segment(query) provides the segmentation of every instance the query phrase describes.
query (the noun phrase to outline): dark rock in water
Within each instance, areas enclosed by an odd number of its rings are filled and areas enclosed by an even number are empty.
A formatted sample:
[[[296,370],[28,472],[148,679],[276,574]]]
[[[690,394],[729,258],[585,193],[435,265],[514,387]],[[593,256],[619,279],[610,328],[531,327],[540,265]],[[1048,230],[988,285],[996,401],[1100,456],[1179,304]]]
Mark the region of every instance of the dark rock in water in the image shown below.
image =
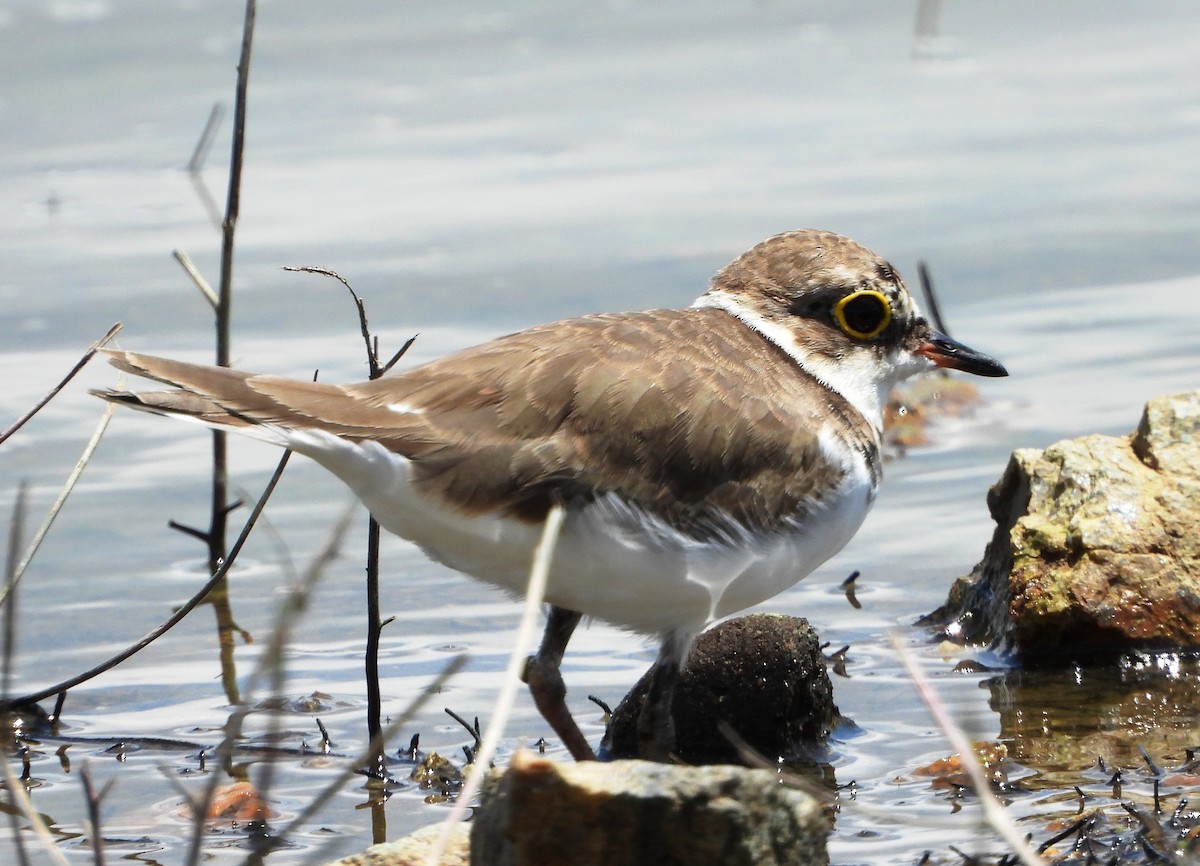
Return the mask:
[[[1136,433],[1123,437],[1093,435],[1057,443],[1044,450],[1016,450],[1001,480],[989,491],[988,506],[998,526],[981,562],[955,584],[945,605],[922,621],[966,642],[994,643],[1028,661],[1117,655],[1125,651],[1200,646],[1200,392],[1157,398],[1148,403]]]
[[[818,639],[806,619],[786,616],[757,614],[722,622],[697,637],[674,695],[673,712],[676,728],[676,756],[689,764],[744,763],[736,750],[718,729],[719,722],[727,722],[754,750],[771,759],[801,757],[823,743],[840,718]],[[637,720],[650,680],[647,672],[615,710],[604,744],[615,758],[637,756]]]
[[[639,761],[559,763],[518,751],[497,785],[487,787],[471,831],[471,863],[492,866],[706,866],[811,866],[827,863],[826,840],[829,828],[820,804],[808,794],[781,786],[775,772],[734,767],[686,767]]]

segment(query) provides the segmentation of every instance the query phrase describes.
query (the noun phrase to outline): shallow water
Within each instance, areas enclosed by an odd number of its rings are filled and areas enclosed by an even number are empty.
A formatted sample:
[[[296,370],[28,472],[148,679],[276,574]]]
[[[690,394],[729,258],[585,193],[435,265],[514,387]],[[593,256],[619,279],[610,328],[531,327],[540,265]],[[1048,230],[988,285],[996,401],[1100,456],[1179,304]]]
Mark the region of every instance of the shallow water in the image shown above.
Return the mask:
[[[948,751],[887,643],[894,628],[915,645],[943,700],[977,737],[1008,739],[1028,788],[1089,783],[1096,748],[1134,768],[1140,756],[1098,735],[1127,727],[1164,767],[1183,762],[1187,665],[1122,681],[1087,675],[1088,701],[1050,701],[1079,687],[1080,675],[959,674],[908,629],[979,557],[992,531],[982,496],[1013,450],[1087,432],[1129,432],[1149,396],[1197,387],[1200,356],[1200,206],[1200,88],[1192,42],[1200,12],[1177,4],[946,3],[933,36],[914,37],[915,5],[679,2],[591,4],[355,4],[354,9],[301,1],[262,4],[255,49],[237,276],[235,350],[238,366],[336,380],[365,374],[355,317],[343,288],[319,277],[281,273],[281,265],[318,264],[343,272],[364,296],[386,351],[418,331],[414,362],[535,322],[595,310],[687,304],[730,256],[775,231],[812,224],[844,232],[880,251],[912,278],[918,258],[930,261],[954,335],[1005,360],[1012,378],[978,383],[986,401],[973,417],[942,423],[931,445],[892,462],[875,513],[843,554],[766,608],[807,616],[834,647],[850,644],[848,679],[836,679],[836,701],[863,731],[838,743],[834,772],[894,822],[844,809],[830,841],[835,863],[914,863],[925,849],[998,850],[976,815],[910,772]],[[213,102],[230,100],[241,22],[239,3],[61,0],[0,5],[0,302],[0,407],[9,419],[27,408],[112,321],[124,321],[123,346],[202,360],[210,355],[209,311],[168,254],[182,247],[215,282],[218,238],[183,169]],[[28,692],[80,671],[147,632],[202,583],[197,543],[165,528],[167,517],[200,524],[206,512],[208,437],[194,428],[120,414],[22,586],[13,693]],[[72,862],[90,862],[77,767],[87,760],[99,785],[115,779],[102,816],[112,855],[180,863],[190,830],[169,775],[194,793],[203,782],[195,752],[137,738],[212,746],[226,720],[211,616],[203,608],[132,661],[70,693],[64,714],[69,773],[49,742],[33,756],[34,798]],[[440,708],[486,718],[519,616],[509,599],[425,561],[409,544],[387,541],[382,670],[386,712],[398,715],[453,655],[468,651],[468,665],[396,739],[454,755],[471,740]],[[287,697],[327,694],[319,711],[287,713],[285,745],[319,745],[318,717],[342,756],[363,746],[361,559],[352,541],[322,584],[289,650]],[[322,543],[347,494],[315,467],[294,461],[234,573],[234,615],[256,642],[236,651],[243,682],[261,653],[287,586]],[[0,451],[5,508],[27,478],[35,516],[50,503],[101,412],[84,388],[111,385],[115,374],[96,364]],[[643,642],[596,623],[576,636],[564,666],[573,708],[595,739],[602,728],[587,693],[616,702],[652,657]],[[372,838],[364,789],[353,782],[270,863],[356,852]],[[278,821],[292,817],[345,762],[315,754],[280,762],[271,794]],[[385,806],[389,837],[439,819],[447,811],[405,788]],[[232,454],[236,481],[255,498],[277,456],[267,447],[237,441]],[[504,744],[506,752],[546,733],[530,704],[521,699]],[[245,834],[225,824],[207,840],[215,863],[244,857]],[[1037,837],[1052,807],[1018,791],[1013,806]],[[220,200],[227,131],[219,137],[204,177]],[[850,609],[836,584],[857,568],[863,610]]]

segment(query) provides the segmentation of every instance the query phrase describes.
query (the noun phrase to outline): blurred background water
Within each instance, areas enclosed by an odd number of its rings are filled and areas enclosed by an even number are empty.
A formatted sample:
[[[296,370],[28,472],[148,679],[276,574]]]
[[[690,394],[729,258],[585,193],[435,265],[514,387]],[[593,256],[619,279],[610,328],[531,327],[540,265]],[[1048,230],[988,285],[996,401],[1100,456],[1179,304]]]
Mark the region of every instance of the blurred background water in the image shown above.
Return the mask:
[[[364,297],[386,354],[415,332],[414,363],[532,323],[599,310],[687,305],[723,263],[768,234],[808,226],[838,230],[883,253],[915,284],[915,262],[929,261],[954,335],[1006,362],[1012,378],[981,383],[984,407],[935,431],[935,444],[893,461],[874,516],[842,555],[767,607],[809,617],[832,645],[851,644],[849,678],[835,680],[838,704],[864,731],[839,745],[838,781],[857,780],[861,799],[896,810],[894,827],[844,811],[831,840],[835,862],[915,862],[923,850],[990,845],[968,808],[953,829],[921,830],[915,821],[951,810],[922,784],[892,780],[946,750],[894,658],[885,636],[938,604],[953,577],[969,570],[992,532],[983,497],[1013,449],[1089,432],[1127,433],[1151,395],[1197,387],[1200,356],[1200,70],[1195,53],[1200,7],[1177,3],[799,2],[556,2],[330,3],[262,2],[252,64],[235,286],[234,354],[238,367],[334,380],[366,376],[355,312],[342,286],[280,267],[312,264],[339,270]],[[0,409],[17,417],[114,321],[124,321],[123,347],[201,360],[211,357],[211,312],[169,254],[183,248],[215,284],[220,239],[184,168],[214,102],[231,103],[244,7],[230,0],[0,0]],[[206,519],[209,437],[195,428],[121,414],[22,586],[14,693],[25,693],[80,671],[144,634],[203,582],[199,545],[164,525]],[[226,717],[210,617],[203,608],[135,660],[71,693],[63,717],[80,742],[68,752],[114,786],[103,822],[115,850],[146,862],[178,862],[188,826],[160,764],[192,785],[194,757],[129,746],[122,762],[104,752],[109,742],[151,736],[212,745]],[[485,717],[518,620],[511,600],[425,561],[409,544],[386,543],[383,678],[387,712],[398,714],[456,650],[470,652],[468,666],[402,736],[420,730],[422,747],[453,753],[470,738],[440,708]],[[237,649],[240,669],[251,670],[293,573],[320,547],[347,494],[314,466],[294,462],[233,578],[234,615],[256,642]],[[363,746],[362,565],[355,542],[334,565],[291,649],[289,695],[328,694],[319,716],[345,755]],[[9,509],[19,481],[29,479],[35,514],[50,503],[102,410],[84,388],[112,385],[117,374],[96,364],[0,451],[0,502]],[[643,642],[596,623],[576,636],[564,667],[574,709],[595,737],[602,727],[585,694],[617,701],[652,656]],[[272,863],[357,851],[371,841],[363,789],[352,785]],[[34,762],[34,804],[51,819],[72,862],[91,862],[78,834],[84,814],[78,781],[47,751]],[[953,659],[923,658],[949,706],[982,737],[996,736],[1000,721],[979,676],[952,675]],[[272,806],[288,817],[341,765],[318,756],[281,769]],[[234,479],[254,498],[278,455],[261,445],[233,443]],[[437,820],[446,810],[403,790],[387,806],[389,836]],[[506,751],[547,733],[529,702],[520,701]],[[202,177],[223,203],[228,114]],[[245,838],[233,831],[212,837],[214,863],[240,860]],[[850,609],[836,584],[858,568],[863,610]],[[288,718],[292,740],[319,741],[311,713]]]

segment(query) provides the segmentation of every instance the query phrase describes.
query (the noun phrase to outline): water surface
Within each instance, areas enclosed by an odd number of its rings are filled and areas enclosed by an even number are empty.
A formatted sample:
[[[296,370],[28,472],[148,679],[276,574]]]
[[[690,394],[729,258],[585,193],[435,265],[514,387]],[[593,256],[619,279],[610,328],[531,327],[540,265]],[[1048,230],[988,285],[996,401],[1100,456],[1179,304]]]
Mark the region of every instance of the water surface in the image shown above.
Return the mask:
[[[925,849],[995,849],[970,807],[961,811],[908,773],[947,750],[896,661],[886,636],[933,607],[979,557],[992,529],[982,499],[1012,450],[1089,432],[1127,433],[1149,396],[1198,386],[1200,81],[1193,56],[1200,11],[1179,4],[957,3],[941,6],[935,32],[915,36],[916,4],[762,2],[334,4],[263,3],[255,45],[236,283],[234,354],[240,367],[336,380],[366,374],[353,309],[340,285],[279,268],[314,263],[343,272],[364,296],[386,351],[418,331],[413,363],[531,323],[597,310],[686,305],[728,259],[775,231],[812,225],[842,231],[881,252],[912,278],[918,258],[930,262],[954,335],[1005,360],[1013,377],[980,383],[985,405],[937,430],[934,444],[892,462],[875,514],[843,554],[766,607],[809,617],[833,646],[852,646],[836,701],[864,732],[838,745],[837,780],[856,780],[861,800],[895,811],[894,825],[845,810],[830,841],[835,863],[914,863]],[[125,321],[122,346],[201,360],[211,356],[210,313],[168,253],[184,248],[214,282],[219,238],[183,169],[214,101],[230,101],[243,11],[236,2],[10,1],[0,7],[0,371],[4,416],[16,417],[113,321]],[[128,414],[120,415],[23,585],[14,692],[30,691],[80,671],[149,630],[201,584],[198,544],[164,526],[168,517],[198,525],[206,514],[208,436],[193,428]],[[54,825],[71,862],[90,862],[77,768],[86,759],[99,783],[116,780],[103,816],[113,855],[176,863],[190,831],[168,774],[194,791],[203,781],[194,752],[136,738],[212,746],[227,718],[209,613],[204,608],[131,662],[71,693],[65,712],[72,772],[46,747],[34,756],[34,804]],[[510,599],[425,561],[409,544],[387,542],[382,671],[387,713],[398,714],[455,652],[469,651],[468,665],[399,738],[454,755],[470,739],[441,709],[486,717],[519,615]],[[287,696],[327,695],[319,712],[287,715],[285,745],[319,744],[318,716],[343,756],[363,746],[362,563],[352,542],[322,584],[290,650]],[[292,576],[321,545],[347,494],[315,466],[294,462],[233,576],[235,616],[255,642],[236,651],[243,677],[253,668]],[[97,364],[0,452],[4,506],[27,478],[35,513],[48,506],[102,411],[84,387],[112,385],[116,375]],[[596,623],[576,636],[564,667],[574,710],[595,738],[602,728],[587,693],[617,701],[653,655],[641,641]],[[922,648],[923,660],[952,711],[981,737],[1015,736],[1008,687]],[[364,790],[353,783],[271,863],[351,853],[371,841]],[[271,805],[286,820],[343,764],[317,755],[280,764]],[[389,836],[439,819],[446,810],[404,789],[386,807]],[[266,447],[237,441],[232,454],[236,481],[255,497],[277,456]],[[547,733],[524,699],[504,741],[506,753]],[[245,836],[226,826],[210,840],[214,862],[238,862]],[[221,201],[227,121],[203,177]],[[850,609],[836,583],[858,568],[863,610]],[[1055,773],[1085,771],[1078,756],[1046,763]],[[920,826],[930,815],[952,821],[950,828]],[[1169,765],[1172,740],[1155,757]]]

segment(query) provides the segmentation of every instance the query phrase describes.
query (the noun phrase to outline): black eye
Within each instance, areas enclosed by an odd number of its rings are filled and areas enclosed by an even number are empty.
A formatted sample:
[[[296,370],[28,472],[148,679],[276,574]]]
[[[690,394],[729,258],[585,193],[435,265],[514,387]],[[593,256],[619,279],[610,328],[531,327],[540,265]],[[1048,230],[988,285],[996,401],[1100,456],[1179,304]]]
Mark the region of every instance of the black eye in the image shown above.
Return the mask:
[[[834,317],[839,327],[849,336],[862,340],[874,338],[886,329],[892,318],[891,308],[886,296],[875,290],[862,290],[850,294],[837,303],[834,308]]]

